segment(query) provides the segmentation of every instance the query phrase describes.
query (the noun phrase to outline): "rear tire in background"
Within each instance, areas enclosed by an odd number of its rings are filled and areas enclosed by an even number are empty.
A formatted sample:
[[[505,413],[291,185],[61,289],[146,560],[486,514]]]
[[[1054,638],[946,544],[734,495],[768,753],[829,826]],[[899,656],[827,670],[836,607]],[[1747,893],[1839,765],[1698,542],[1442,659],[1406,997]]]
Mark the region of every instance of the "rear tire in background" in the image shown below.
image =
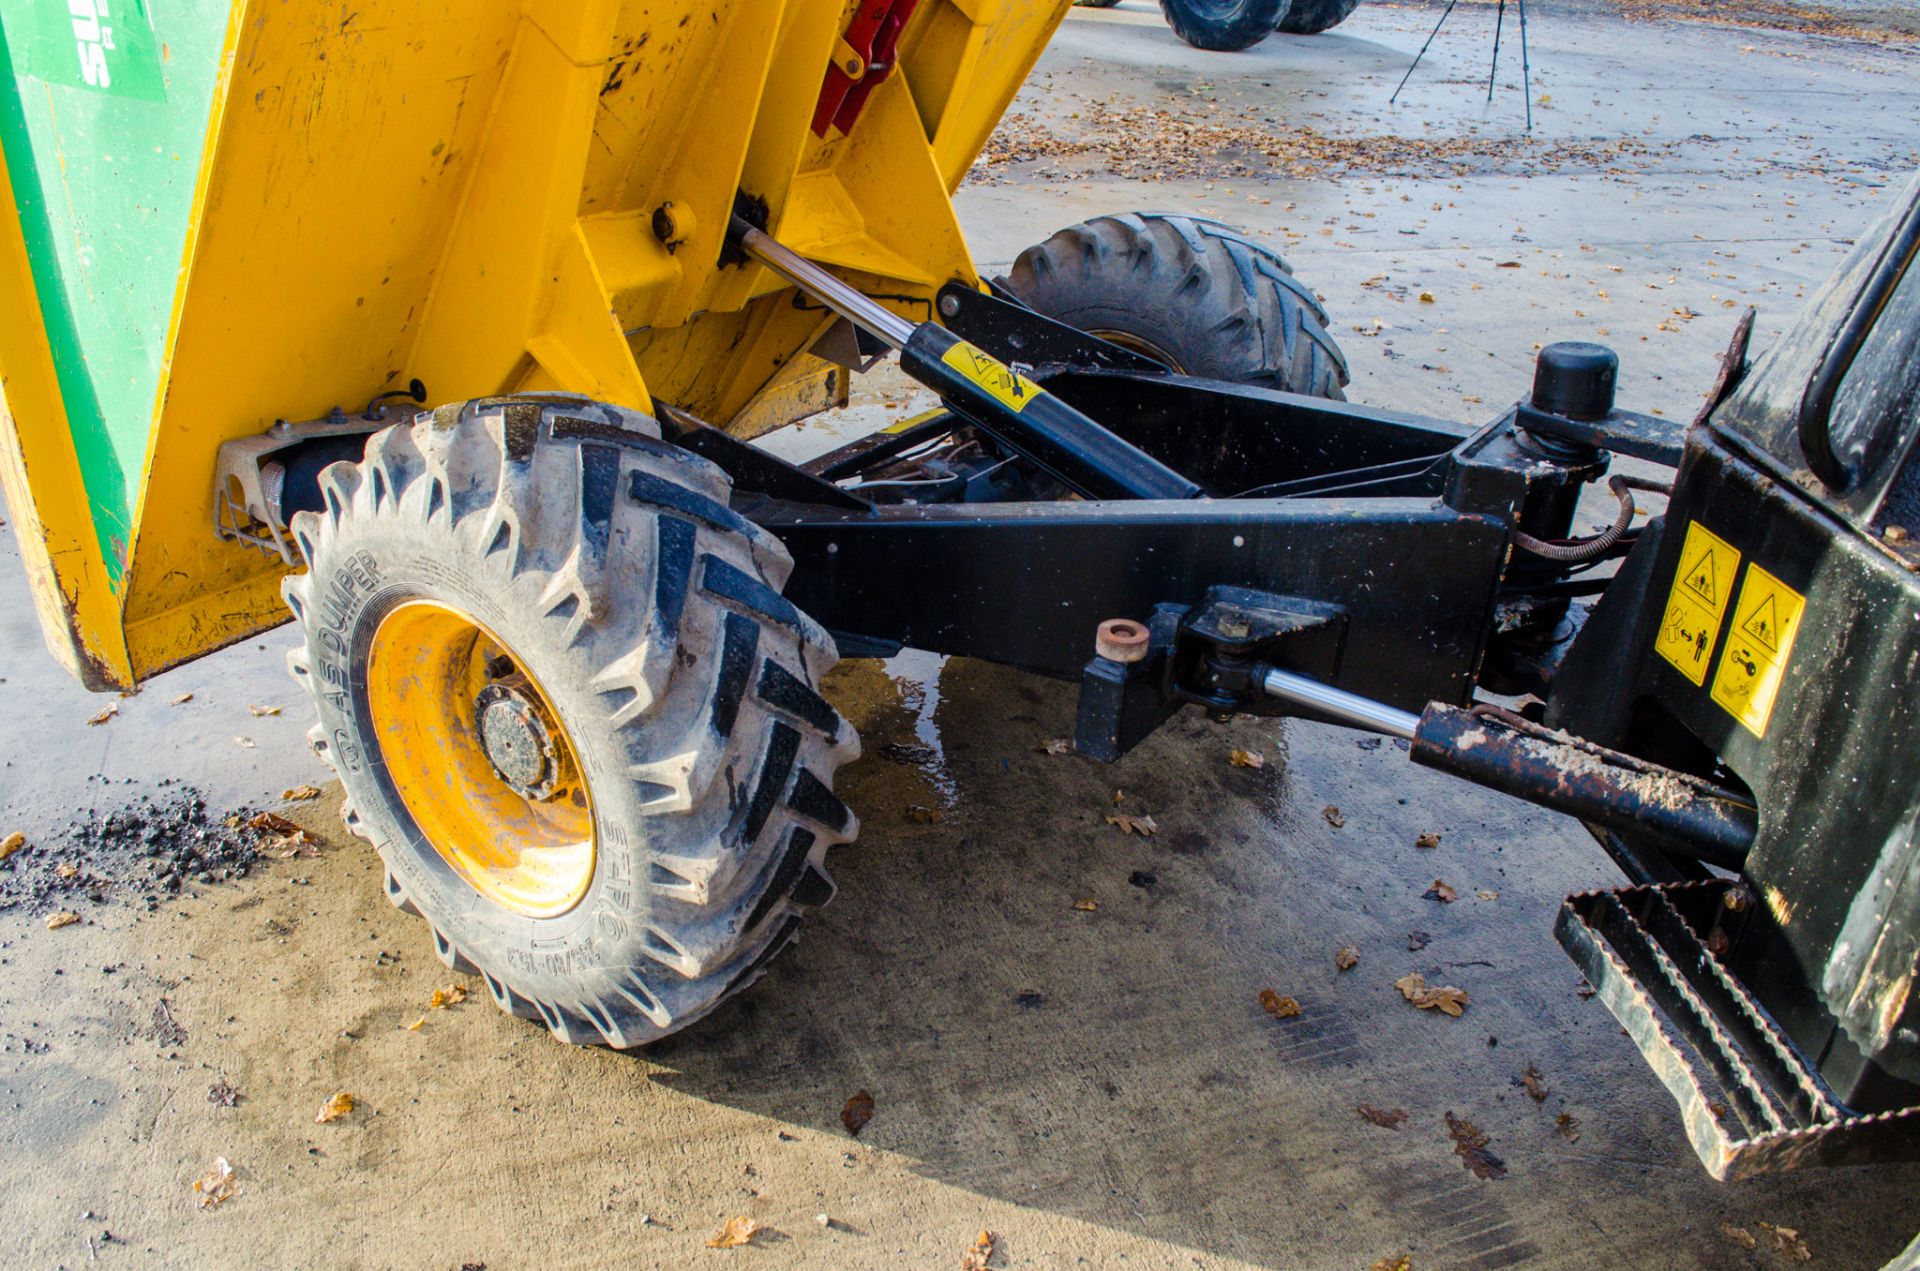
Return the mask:
[[[728,509],[729,480],[716,466],[661,441],[650,417],[576,398],[547,395],[449,405],[371,436],[362,461],[333,463],[319,477],[325,508],[291,518],[309,572],[287,579],[283,591],[305,639],[289,655],[290,672],[313,695],[320,718],[309,739],[346,787],[345,820],[383,856],[389,900],[428,922],[439,957],[456,970],[480,975],[500,1008],[543,1023],[561,1040],[628,1048],[684,1027],[754,980],[834,887],[823,868],[826,848],[855,834],[853,815],[829,790],[835,770],[859,751],[854,731],[817,693],[836,654],[831,638],[778,594],[792,564],[780,542]]]
[[[1287,11],[1279,20],[1276,28],[1282,33],[1308,35],[1321,33],[1336,26],[1348,18],[1358,7],[1360,0],[1293,0]]]
[[[1120,0],[1074,0],[1075,7],[1110,8],[1116,6]]]
[[[1325,310],[1278,254],[1218,222],[1177,215],[1140,213],[1098,217],[1065,229],[1021,253],[1000,285],[1038,313],[1147,355],[1184,374],[1339,400],[1349,379],[1346,360],[1329,332]]]
[[[1163,13],[1177,35],[1191,46],[1211,51],[1240,51],[1258,44],[1275,30],[1286,14],[1289,0],[1160,0]]]

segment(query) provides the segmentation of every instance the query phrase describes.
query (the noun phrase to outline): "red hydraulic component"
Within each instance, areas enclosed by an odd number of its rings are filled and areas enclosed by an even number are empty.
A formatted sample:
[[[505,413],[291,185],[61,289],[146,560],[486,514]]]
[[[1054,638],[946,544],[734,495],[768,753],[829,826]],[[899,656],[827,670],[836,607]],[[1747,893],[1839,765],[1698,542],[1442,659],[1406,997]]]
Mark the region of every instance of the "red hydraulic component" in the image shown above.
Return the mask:
[[[812,123],[812,131],[823,138],[836,128],[842,135],[850,131],[872,90],[894,70],[899,37],[919,0],[863,0],[842,37],[837,42],[824,79]]]

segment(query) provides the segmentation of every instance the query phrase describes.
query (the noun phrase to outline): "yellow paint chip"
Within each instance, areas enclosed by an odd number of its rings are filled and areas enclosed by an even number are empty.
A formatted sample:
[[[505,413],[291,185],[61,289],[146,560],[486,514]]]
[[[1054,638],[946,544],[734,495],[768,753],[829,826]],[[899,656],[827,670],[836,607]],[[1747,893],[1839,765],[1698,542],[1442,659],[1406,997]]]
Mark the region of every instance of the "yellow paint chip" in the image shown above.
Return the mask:
[[[1763,737],[1774,706],[1805,606],[1805,597],[1756,564],[1749,566],[1734,607],[1734,622],[1714,680],[1710,696],[1756,737]]]
[[[1668,603],[1653,643],[1656,652],[1696,685],[1703,686],[1740,562],[1738,550],[1696,521],[1688,526]]]

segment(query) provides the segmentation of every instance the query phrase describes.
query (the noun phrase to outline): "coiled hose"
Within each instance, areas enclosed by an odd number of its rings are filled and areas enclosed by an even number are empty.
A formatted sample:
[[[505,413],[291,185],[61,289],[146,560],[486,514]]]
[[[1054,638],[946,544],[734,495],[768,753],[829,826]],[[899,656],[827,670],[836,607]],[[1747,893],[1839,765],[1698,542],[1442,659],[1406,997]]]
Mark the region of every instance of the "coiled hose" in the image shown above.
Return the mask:
[[[1636,509],[1630,490],[1635,488],[1665,494],[1671,494],[1671,486],[1651,480],[1617,474],[1609,477],[1608,486],[1620,503],[1620,511],[1614,523],[1592,537],[1565,542],[1553,542],[1537,538],[1518,530],[1514,534],[1515,543],[1523,550],[1545,559],[1566,564],[1582,564],[1598,559],[1617,544],[1629,529]]]

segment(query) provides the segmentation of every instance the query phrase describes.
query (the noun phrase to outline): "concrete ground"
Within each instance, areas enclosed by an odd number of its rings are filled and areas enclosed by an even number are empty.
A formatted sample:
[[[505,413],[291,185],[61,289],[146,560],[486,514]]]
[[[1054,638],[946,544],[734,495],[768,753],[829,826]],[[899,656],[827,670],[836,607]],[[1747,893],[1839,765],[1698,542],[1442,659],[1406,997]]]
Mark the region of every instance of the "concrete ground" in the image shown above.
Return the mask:
[[[1574,824],[1409,768],[1402,753],[1319,725],[1179,720],[1111,769],[1035,748],[1070,731],[1072,690],[981,664],[911,656],[842,667],[829,687],[868,745],[841,781],[865,828],[833,861],[841,896],[750,995],[641,1054],[569,1049],[479,1000],[429,1011],[430,994],[450,983],[418,922],[386,906],[372,853],[337,831],[336,793],[288,809],[326,840],[319,859],[289,859],[148,911],[113,899],[54,932],[30,903],[0,913],[0,1260],[5,1266],[650,1267],[950,1267],[986,1228],[998,1267],[1363,1267],[1406,1254],[1414,1267],[1782,1266],[1795,1258],[1762,1224],[1792,1229],[1818,1266],[1876,1267],[1912,1235],[1912,1169],[1848,1170],[1717,1185],[1700,1172],[1666,1096],[1550,939],[1560,897],[1619,877]],[[1104,210],[1187,209],[1243,223],[1281,248],[1326,300],[1354,365],[1353,399],[1466,419],[1486,418],[1524,391],[1538,341],[1597,337],[1622,352],[1622,404],[1690,416],[1741,306],[1759,304],[1762,348],[1920,160],[1920,44],[1885,32],[1873,5],[1804,13],[1697,3],[1530,4],[1531,138],[1509,28],[1492,105],[1485,97],[1491,6],[1459,6],[1396,105],[1386,101],[1440,7],[1370,3],[1334,33],[1217,57],[1180,46],[1145,0],[1070,17],[959,206],[983,267],[995,271],[1047,231]],[[195,781],[219,808],[323,777],[301,744],[309,713],[281,672],[281,634],[171,673],[91,728],[102,702],[66,681],[40,649],[10,528],[0,529],[0,834],[22,830],[32,853],[59,854],[63,824],[171,777]],[[817,448],[917,404],[910,386],[881,375],[856,409],[772,440],[788,453]],[[1392,982],[1412,970],[1471,995],[1461,1019],[1410,1009]],[[1447,1113],[1477,1124],[1508,1172],[1485,1180],[1465,1170],[1447,1135]],[[202,1212],[190,1186],[216,1155],[235,1166],[239,1195]],[[707,1250],[704,1241],[735,1214],[765,1225],[749,1249]],[[1127,837],[1103,821],[1117,795],[1161,826],[1154,838]],[[857,1140],[841,1127],[842,1104],[865,1089],[877,1110]],[[1267,987],[1301,1002],[1298,1018],[1272,1019],[1257,1001]],[[329,1125],[314,1113],[341,1088],[358,1107]],[[1408,1115],[1394,1130],[1355,1115],[1361,1103]],[[1423,897],[1437,878],[1459,892],[1448,906]],[[1232,767],[1233,749],[1259,752],[1265,768]]]

